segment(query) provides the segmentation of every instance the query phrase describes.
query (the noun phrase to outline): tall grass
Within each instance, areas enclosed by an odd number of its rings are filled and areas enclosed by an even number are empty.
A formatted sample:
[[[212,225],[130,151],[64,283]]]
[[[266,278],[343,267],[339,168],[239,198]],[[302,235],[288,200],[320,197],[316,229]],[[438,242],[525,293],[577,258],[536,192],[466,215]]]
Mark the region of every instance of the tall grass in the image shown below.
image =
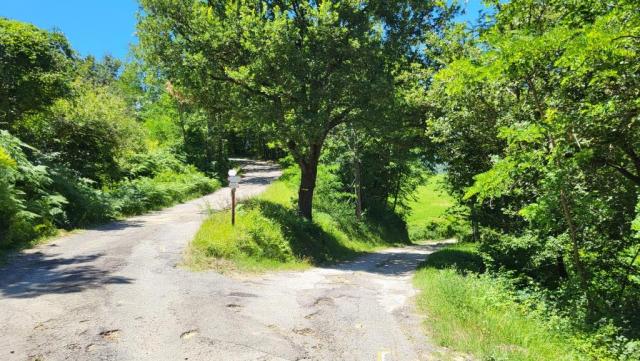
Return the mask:
[[[539,314],[531,310],[530,305],[524,305],[516,301],[511,289],[506,281],[486,274],[477,274],[483,269],[482,260],[474,245],[463,244],[448,247],[431,255],[416,274],[414,280],[415,284],[421,291],[417,301],[419,307],[427,316],[425,324],[432,338],[442,346],[473,355],[484,360],[510,360],[517,361],[552,360],[580,360],[585,359],[575,348],[573,336],[557,324],[553,324]]]

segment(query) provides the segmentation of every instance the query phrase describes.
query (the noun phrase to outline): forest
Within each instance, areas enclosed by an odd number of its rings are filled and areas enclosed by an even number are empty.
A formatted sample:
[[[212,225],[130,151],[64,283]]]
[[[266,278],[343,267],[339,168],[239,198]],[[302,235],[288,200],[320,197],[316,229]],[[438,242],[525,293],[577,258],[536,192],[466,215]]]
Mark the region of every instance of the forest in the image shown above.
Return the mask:
[[[436,263],[471,249],[481,266],[463,270],[466,258],[441,266],[487,283],[500,283],[514,304],[568,331],[582,360],[632,360],[640,354],[640,29],[640,3],[634,0],[486,0],[487,11],[474,26],[454,20],[464,7],[456,1],[261,1],[139,0],[137,43],[126,60],[78,55],[61,32],[42,29],[30,24],[0,17],[0,249],[7,251],[29,247],[62,231],[91,227],[199,197],[221,188],[236,156],[277,161],[285,170],[284,182],[294,201],[280,201],[295,213],[279,213],[298,228],[292,233],[302,245],[292,251],[259,253],[278,262],[317,258],[318,263],[341,259],[316,232],[330,218],[345,239],[360,236],[392,243],[456,237],[464,245]],[[435,178],[451,199],[445,216],[407,230],[406,220],[415,218],[416,189]],[[248,233],[257,248],[274,244],[267,224]],[[260,202],[246,205],[247,210],[269,209]],[[277,242],[290,242],[285,234]]]

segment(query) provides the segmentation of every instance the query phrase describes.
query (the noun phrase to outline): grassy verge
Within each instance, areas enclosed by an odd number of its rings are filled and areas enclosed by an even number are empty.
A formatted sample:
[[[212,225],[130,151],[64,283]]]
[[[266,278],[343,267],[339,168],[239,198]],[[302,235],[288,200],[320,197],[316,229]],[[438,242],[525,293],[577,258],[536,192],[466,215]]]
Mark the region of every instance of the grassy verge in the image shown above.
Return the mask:
[[[479,274],[484,268],[481,257],[473,244],[456,244],[432,254],[415,275],[414,282],[421,292],[417,300],[419,308],[427,315],[426,325],[430,334],[437,343],[448,348],[473,355],[484,360],[581,360],[585,358],[576,351],[570,334],[554,323],[542,312],[533,310],[530,306],[517,301],[507,281],[484,274]]]
[[[429,177],[426,183],[418,187],[415,192],[415,199],[409,204],[410,212],[407,218],[407,227],[411,241],[430,240],[437,240],[456,237],[459,237],[467,231],[468,225],[463,221],[461,217],[454,212],[455,201],[445,188],[444,178],[444,174],[438,174]]]
[[[230,226],[230,214],[228,210],[214,213],[203,224],[189,248],[185,263],[194,270],[212,268],[223,270],[259,271],[277,269],[300,269],[315,264],[325,264],[352,258],[362,253],[392,244],[407,243],[408,239],[402,221],[394,215],[373,213],[361,222],[355,221],[352,210],[336,202],[323,202],[323,197],[331,197],[330,191],[323,187],[322,180],[325,175],[320,176],[315,201],[318,206],[314,210],[314,221],[304,220],[296,214],[294,199],[296,194],[298,175],[296,169],[287,169],[281,178],[270,185],[264,193],[257,197],[243,203],[238,207],[235,227]],[[323,203],[331,203],[329,207],[321,207]]]

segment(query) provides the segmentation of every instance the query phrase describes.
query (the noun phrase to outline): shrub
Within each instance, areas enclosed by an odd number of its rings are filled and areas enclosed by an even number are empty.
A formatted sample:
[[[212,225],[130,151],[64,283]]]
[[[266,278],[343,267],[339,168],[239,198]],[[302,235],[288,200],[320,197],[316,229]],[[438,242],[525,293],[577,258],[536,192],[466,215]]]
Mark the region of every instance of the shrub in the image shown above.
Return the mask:
[[[48,191],[52,182],[50,177],[49,168],[43,165],[31,163],[23,149],[30,149],[27,145],[5,131],[0,130],[0,200],[2,204],[0,211],[0,247],[9,247],[16,243],[25,242],[55,233],[56,225],[62,224],[65,220],[63,206],[67,203],[65,198],[57,193]]]
[[[134,215],[150,210],[155,210],[211,192],[220,187],[220,182],[211,179],[199,172],[193,167],[187,167],[185,172],[180,173],[170,170],[165,170],[152,177],[143,177],[119,182],[107,188],[106,193],[113,203],[114,210],[121,215]]]
[[[534,279],[550,287],[557,287],[559,278],[564,277],[564,267],[560,267],[558,257],[562,252],[559,241],[551,238],[544,240],[531,233],[527,233],[520,236],[506,235],[486,228],[481,231],[481,251],[486,255],[490,267],[495,271],[517,271],[520,277]]]
[[[120,162],[121,172],[126,178],[152,177],[164,171],[183,172],[188,171],[188,166],[183,160],[178,158],[172,150],[167,148],[159,148],[147,152],[131,153],[122,158]]]
[[[83,227],[111,220],[118,216],[113,206],[113,200],[101,190],[96,188],[95,182],[89,179],[81,177],[70,170],[59,166],[52,175],[53,183],[51,188],[64,196],[67,202],[64,206],[66,221],[64,228]]]
[[[211,192],[221,186],[218,181],[211,179],[167,153],[159,152],[148,155],[133,156],[134,159],[145,159],[136,164],[147,164],[148,177],[140,177],[109,184],[103,189],[98,188],[96,182],[86,178],[82,178],[78,172],[58,164],[54,166],[51,157],[23,143],[17,138],[4,131],[0,131],[0,211],[0,248],[18,247],[30,241],[55,234],[58,228],[71,228],[91,225],[124,216],[137,214],[167,206]]]

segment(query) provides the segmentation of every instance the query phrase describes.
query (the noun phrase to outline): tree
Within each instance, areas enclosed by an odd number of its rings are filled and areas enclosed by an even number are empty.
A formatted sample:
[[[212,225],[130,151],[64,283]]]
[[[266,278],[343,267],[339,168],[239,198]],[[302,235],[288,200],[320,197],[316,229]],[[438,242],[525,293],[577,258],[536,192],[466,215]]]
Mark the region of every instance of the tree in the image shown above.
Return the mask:
[[[476,52],[465,52],[436,75],[431,92],[434,108],[430,121],[433,141],[451,146],[439,153],[451,166],[450,180],[465,198],[487,211],[481,225],[492,228],[482,235],[483,245],[499,266],[509,268],[549,286],[562,286],[586,300],[584,314],[592,320],[605,315],[616,319],[619,325],[637,317],[632,310],[637,307],[639,243],[631,224],[637,218],[638,174],[640,95],[638,52],[640,48],[640,19],[636,1],[619,0],[613,6],[596,1],[573,2],[518,0],[506,4],[495,2],[499,9],[493,26],[482,33]]]
[[[66,39],[61,33],[49,32],[39,29],[33,25],[0,17],[0,128],[9,129],[15,120],[19,119],[24,113],[43,109],[57,99],[69,93],[69,73],[74,56],[72,51]]]
[[[124,100],[106,86],[95,86],[80,81],[73,84],[75,97],[71,99],[60,99],[46,110],[24,117],[14,125],[15,133],[25,142],[54,157],[56,163],[77,171],[84,177],[102,183],[119,178],[119,169],[118,158],[128,151],[140,151],[142,147],[142,131],[140,126],[134,119],[130,109]]]
[[[325,140],[332,129],[357,117],[362,112],[375,110],[393,95],[393,62],[403,58],[418,59],[418,47],[425,32],[442,24],[440,19],[450,14],[448,9],[437,7],[436,2],[380,1],[363,2],[350,0],[338,1],[241,1],[142,0],[143,12],[138,28],[143,53],[147,60],[156,65],[177,87],[181,87],[195,102],[213,114],[229,109],[246,122],[254,122],[256,128],[266,131],[289,150],[302,172],[298,195],[298,211],[303,216],[311,220],[313,195],[316,182],[318,163]]]

